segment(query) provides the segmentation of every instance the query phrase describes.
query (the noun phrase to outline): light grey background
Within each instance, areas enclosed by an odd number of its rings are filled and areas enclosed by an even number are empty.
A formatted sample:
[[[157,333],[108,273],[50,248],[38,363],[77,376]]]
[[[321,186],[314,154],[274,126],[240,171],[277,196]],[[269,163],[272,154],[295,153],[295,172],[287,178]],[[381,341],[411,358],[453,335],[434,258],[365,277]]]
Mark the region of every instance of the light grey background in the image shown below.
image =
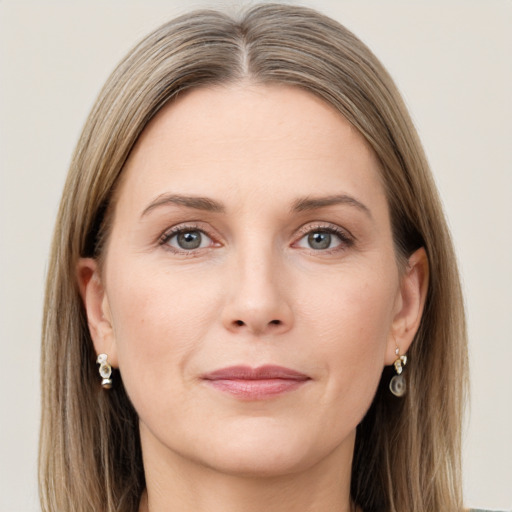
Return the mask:
[[[512,2],[503,0],[459,1],[350,1],[320,0],[303,2],[337,18],[367,43],[392,73],[404,95],[420,133],[441,192],[455,240],[463,277],[469,319],[472,379],[472,403],[464,438],[465,489],[467,505],[495,508],[512,508],[512,340],[511,328],[512,298],[512,129]],[[37,511],[36,462],[39,413],[39,342],[44,277],[51,234],[61,190],[73,147],[98,90],[118,60],[145,33],[170,18],[196,6],[242,6],[248,2],[122,1],[81,0],[72,2],[0,1],[0,330],[1,347],[0,400],[0,510],[4,512]]]

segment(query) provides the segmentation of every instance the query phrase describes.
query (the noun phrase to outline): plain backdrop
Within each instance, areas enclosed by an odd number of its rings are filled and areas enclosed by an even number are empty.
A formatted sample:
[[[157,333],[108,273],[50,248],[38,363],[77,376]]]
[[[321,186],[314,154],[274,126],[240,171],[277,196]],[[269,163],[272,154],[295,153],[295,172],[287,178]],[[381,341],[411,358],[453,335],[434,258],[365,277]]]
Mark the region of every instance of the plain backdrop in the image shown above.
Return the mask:
[[[469,323],[472,382],[472,399],[464,436],[465,489],[467,505],[501,509],[512,508],[512,227],[512,55],[512,2],[503,0],[459,1],[350,1],[320,0],[302,2],[338,19],[367,43],[390,70],[407,102],[427,152],[442,197],[453,234],[463,277]],[[120,58],[148,31],[172,17],[197,6],[241,7],[248,2],[167,0],[163,1],[114,1],[84,0],[65,2],[0,0],[0,327],[1,331],[0,412],[0,511],[5,512],[30,512],[38,510],[36,469],[39,410],[39,349],[43,285],[53,224],[70,157],[86,117],[103,82]]]

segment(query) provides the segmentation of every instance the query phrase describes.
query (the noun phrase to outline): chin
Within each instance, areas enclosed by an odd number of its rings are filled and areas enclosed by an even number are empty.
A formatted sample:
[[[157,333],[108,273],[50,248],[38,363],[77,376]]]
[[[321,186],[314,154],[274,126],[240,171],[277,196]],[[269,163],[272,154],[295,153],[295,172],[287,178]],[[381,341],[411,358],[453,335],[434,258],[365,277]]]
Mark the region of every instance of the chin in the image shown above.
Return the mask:
[[[206,465],[218,472],[235,476],[251,478],[272,478],[301,472],[314,465],[315,461],[311,460],[298,450],[285,450],[282,446],[277,449],[272,449],[275,447],[261,446],[257,446],[242,452],[236,449],[227,451],[223,454],[219,454],[213,459],[206,461]]]
[[[342,439],[330,439],[331,443],[325,442],[325,437],[318,433],[310,432],[306,429],[288,428],[274,424],[270,427],[255,421],[252,426],[246,425],[243,431],[229,432],[224,436],[212,436],[207,440],[208,446],[202,453],[208,456],[201,456],[199,462],[221,473],[252,478],[267,478],[276,477],[299,473],[309,469],[317,464],[340,446],[344,444]]]

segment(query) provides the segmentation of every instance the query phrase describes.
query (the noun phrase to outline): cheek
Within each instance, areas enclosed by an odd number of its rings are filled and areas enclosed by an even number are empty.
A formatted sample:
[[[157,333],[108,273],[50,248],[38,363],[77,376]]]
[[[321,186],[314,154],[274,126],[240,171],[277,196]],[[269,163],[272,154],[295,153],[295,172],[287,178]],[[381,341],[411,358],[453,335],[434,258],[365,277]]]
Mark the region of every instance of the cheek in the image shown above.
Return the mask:
[[[134,402],[144,402],[147,398],[174,386],[195,354],[201,351],[205,336],[211,327],[213,320],[218,317],[217,296],[205,282],[197,282],[175,273],[172,275],[161,270],[149,271],[146,266],[131,265],[129,272],[123,272],[122,266],[111,273],[111,278],[109,299],[112,316],[119,366],[128,394]]]
[[[385,363],[385,355],[394,312],[397,284],[394,278],[380,278],[378,272],[361,274],[355,271],[329,281],[328,293],[310,293],[303,302],[301,316],[304,320],[304,328],[310,331],[310,339],[314,339],[314,354],[317,360],[325,363],[332,389],[332,393],[341,394],[350,400],[352,404],[356,404],[365,396],[366,402],[371,399],[378,383]]]
[[[301,294],[304,298],[302,302],[300,316],[308,317],[308,322],[315,325],[319,340],[337,338],[351,344],[356,354],[365,349],[366,345],[377,346],[386,340],[392,320],[397,291],[397,281],[392,276],[383,278],[381,273],[377,271],[357,272],[357,268],[351,271],[327,276],[324,281],[315,280],[316,290],[310,286],[306,287]]]

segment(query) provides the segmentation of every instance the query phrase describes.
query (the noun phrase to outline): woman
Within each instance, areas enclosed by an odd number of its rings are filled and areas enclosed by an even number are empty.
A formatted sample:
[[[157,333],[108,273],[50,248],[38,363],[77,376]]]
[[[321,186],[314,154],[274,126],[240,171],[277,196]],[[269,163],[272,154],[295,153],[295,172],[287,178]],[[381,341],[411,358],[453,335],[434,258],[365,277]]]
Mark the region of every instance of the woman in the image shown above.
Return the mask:
[[[59,213],[48,280],[43,337],[43,410],[40,457],[40,485],[43,510],[147,511],[172,510],[316,510],[403,511],[462,510],[460,471],[460,425],[466,387],[467,360],[464,315],[455,258],[440,203],[414,128],[393,82],[371,52],[345,28],[312,10],[291,6],[265,5],[252,8],[238,22],[217,12],[196,12],[164,25],[141,42],[114,71],[96,102],[75,152]]]

